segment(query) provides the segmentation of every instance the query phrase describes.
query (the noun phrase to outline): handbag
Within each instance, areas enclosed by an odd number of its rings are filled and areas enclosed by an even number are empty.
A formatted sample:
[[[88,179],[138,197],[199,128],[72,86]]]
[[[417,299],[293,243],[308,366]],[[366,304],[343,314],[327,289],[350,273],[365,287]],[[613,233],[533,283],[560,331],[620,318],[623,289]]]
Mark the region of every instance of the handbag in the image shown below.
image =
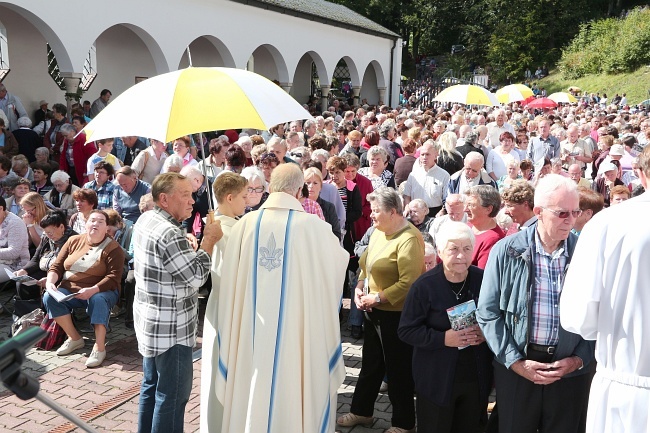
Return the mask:
[[[52,250],[44,254],[43,254],[39,260],[39,268],[43,271],[48,272],[51,264],[56,258],[57,254],[57,252]]]
[[[54,319],[50,319],[48,315],[45,315],[40,325],[41,329],[45,330],[47,332],[47,336],[45,337],[34,346],[44,350],[50,350],[55,347],[60,345],[65,341],[66,335],[62,328],[58,325]]]
[[[22,316],[13,323],[11,327],[12,335],[14,337],[26,331],[31,328],[36,326],[40,326],[43,321],[45,314],[43,310],[39,308],[37,308],[32,311]]]

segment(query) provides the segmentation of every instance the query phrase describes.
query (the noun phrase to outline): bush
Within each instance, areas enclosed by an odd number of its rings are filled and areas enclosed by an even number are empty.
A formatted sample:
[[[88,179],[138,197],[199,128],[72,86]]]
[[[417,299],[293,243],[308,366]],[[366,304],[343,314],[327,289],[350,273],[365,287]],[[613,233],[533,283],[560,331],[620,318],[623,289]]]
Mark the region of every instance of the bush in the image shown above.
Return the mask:
[[[559,69],[567,79],[575,79],[589,74],[630,72],[645,64],[650,62],[650,9],[636,9],[622,19],[611,18],[592,22],[581,26],[578,34],[567,48],[563,50],[561,59],[558,64]]]

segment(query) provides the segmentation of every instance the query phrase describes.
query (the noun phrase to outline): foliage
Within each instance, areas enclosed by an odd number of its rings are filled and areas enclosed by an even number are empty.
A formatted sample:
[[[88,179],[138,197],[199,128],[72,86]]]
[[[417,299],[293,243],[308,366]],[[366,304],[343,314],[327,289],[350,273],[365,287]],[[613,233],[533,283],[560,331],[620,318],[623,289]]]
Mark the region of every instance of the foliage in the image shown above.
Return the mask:
[[[619,19],[613,18],[595,21],[581,26],[578,34],[567,48],[563,51],[562,56],[558,64],[559,69],[566,78],[578,78],[589,74],[630,72],[645,64],[650,63],[650,9],[638,9],[629,13],[625,18]]]
[[[421,55],[436,56],[450,52],[452,44],[463,44],[466,48],[464,55],[470,64],[489,66],[492,71],[491,75],[499,81],[515,81],[523,78],[526,67],[532,70],[545,63],[551,68],[560,57],[563,49],[583,28],[582,24],[609,16],[614,16],[635,5],[646,3],[648,0],[521,0],[514,2],[506,0],[330,0],[346,6],[397,33],[407,42],[410,54],[403,57],[417,61]],[[636,54],[638,49],[618,52],[616,65]],[[578,52],[570,63],[580,61]],[[637,34],[628,37],[642,37]],[[636,47],[644,46],[641,42]]]

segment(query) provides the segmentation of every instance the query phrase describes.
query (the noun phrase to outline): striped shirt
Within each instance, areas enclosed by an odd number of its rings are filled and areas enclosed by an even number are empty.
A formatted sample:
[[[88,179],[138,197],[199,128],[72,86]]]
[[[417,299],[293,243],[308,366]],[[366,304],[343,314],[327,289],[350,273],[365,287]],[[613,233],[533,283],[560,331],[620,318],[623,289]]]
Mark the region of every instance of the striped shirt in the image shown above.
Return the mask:
[[[533,257],[535,280],[532,290],[530,338],[530,343],[542,345],[557,345],[559,338],[560,315],[559,302],[568,255],[566,239],[551,255],[544,251],[539,235],[536,230],[535,235],[535,245]]]
[[[134,269],[136,284],[134,306],[134,322],[140,355],[147,357],[156,357],[175,345],[194,347],[196,339],[198,314],[198,290],[206,281],[210,272],[210,257],[207,252],[200,249],[195,252],[188,242],[180,225],[170,214],[158,207],[151,211],[145,212],[138,220],[134,227],[133,237],[134,251]]]

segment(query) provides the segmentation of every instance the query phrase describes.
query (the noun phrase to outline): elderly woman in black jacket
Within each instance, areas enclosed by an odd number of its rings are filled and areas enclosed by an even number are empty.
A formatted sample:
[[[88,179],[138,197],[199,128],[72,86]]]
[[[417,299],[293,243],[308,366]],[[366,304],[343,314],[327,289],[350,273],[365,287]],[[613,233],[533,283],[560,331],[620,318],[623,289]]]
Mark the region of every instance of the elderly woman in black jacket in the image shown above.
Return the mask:
[[[474,237],[471,229],[465,223],[449,222],[442,227],[436,238],[437,247],[442,263],[424,274],[413,284],[405,302],[398,331],[399,338],[413,346],[413,374],[417,396],[418,431],[429,432],[455,432],[472,433],[480,431],[481,422],[485,419],[488,396],[492,382],[491,353],[473,315],[463,317],[460,330],[453,330],[448,310],[467,301],[477,303],[484,270],[471,265]]]

